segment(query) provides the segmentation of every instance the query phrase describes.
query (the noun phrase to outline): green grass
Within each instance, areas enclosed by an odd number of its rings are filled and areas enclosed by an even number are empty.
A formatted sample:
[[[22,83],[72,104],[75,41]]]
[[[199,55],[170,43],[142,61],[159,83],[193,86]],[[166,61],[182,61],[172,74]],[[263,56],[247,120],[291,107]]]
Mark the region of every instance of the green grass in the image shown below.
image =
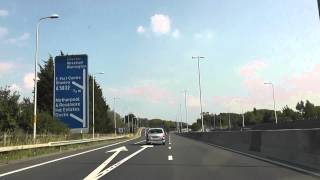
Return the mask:
[[[23,145],[34,144],[33,137],[33,136],[29,134],[25,135],[5,134],[7,135],[3,134],[0,137],[0,147],[11,146]],[[40,135],[37,135],[36,142],[36,144],[52,142],[57,141],[63,141],[70,140],[85,139],[92,138],[92,134],[76,134],[56,135],[51,135],[44,134]],[[94,137],[99,137],[112,136],[112,134],[96,134],[97,135]]]
[[[60,153],[74,150],[87,148],[87,147],[105,144],[110,144],[112,143],[121,141],[125,139],[129,139],[127,137],[115,140],[109,140],[97,142],[93,142],[77,144],[53,147],[47,147],[31,149],[13,151],[0,153],[0,164],[7,164],[11,162],[12,161],[19,160],[36,157],[45,155],[52,154]]]

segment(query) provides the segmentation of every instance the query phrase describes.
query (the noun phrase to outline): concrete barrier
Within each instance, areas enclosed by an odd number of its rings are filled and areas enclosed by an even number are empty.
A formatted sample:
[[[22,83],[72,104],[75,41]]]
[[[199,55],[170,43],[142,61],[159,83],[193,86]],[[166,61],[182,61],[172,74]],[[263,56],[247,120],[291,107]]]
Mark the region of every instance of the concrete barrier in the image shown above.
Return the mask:
[[[208,143],[214,144],[239,151],[274,160],[309,169],[320,171],[320,130],[318,129],[314,130],[310,129],[308,130],[294,130],[256,131],[246,131],[210,132],[202,133],[198,132],[190,133],[183,133],[179,135]]]

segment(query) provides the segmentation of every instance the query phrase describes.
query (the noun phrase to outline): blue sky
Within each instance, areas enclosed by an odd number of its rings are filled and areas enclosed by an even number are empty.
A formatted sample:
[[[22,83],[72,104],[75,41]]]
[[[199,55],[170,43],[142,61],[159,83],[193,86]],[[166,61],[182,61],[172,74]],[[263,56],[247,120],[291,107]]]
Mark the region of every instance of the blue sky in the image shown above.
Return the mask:
[[[175,120],[179,113],[179,104],[183,103],[183,90],[188,89],[188,109],[190,121],[195,121],[199,114],[197,74],[196,61],[191,59],[192,56],[206,56],[201,64],[204,110],[216,113],[220,112],[250,110],[254,107],[261,108],[272,108],[271,88],[262,84],[266,81],[274,82],[276,88],[277,110],[288,104],[292,108],[299,99],[308,99],[320,105],[319,91],[320,71],[319,63],[320,27],[316,0],[284,0],[280,1],[266,0],[261,1],[249,0],[240,1],[228,0],[182,0],[174,1],[170,0],[106,1],[72,0],[66,1],[32,0],[28,1],[16,0],[4,0],[0,6],[0,87],[8,85],[17,90],[24,96],[31,96],[32,88],[32,78],[35,44],[35,26],[38,19],[53,13],[59,14],[62,18],[42,22],[40,30],[40,59],[45,60],[50,55],[57,56],[61,50],[69,54],[88,54],[89,60],[90,72],[107,72],[96,78],[103,88],[104,94],[108,102],[115,96],[120,97],[116,107],[121,114],[131,112],[141,117],[170,119]]]

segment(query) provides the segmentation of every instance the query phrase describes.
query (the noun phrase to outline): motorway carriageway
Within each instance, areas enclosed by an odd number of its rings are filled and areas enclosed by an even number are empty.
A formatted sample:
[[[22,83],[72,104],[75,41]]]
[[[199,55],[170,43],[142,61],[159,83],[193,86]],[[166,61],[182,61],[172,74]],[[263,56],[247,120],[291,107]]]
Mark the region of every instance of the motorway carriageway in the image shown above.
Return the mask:
[[[286,179],[295,180],[308,180],[317,179],[316,177],[301,173],[293,170],[222,149],[200,142],[179,136],[171,133],[167,138],[167,142],[165,146],[161,145],[145,145],[145,137],[141,137],[131,140],[123,140],[119,143],[81,150],[27,160],[16,163],[0,166],[0,179],[18,180],[22,179],[35,180],[61,180],[65,179],[72,180],[84,179],[135,180],[196,180],[230,180],[234,179],[239,180],[282,180]]]

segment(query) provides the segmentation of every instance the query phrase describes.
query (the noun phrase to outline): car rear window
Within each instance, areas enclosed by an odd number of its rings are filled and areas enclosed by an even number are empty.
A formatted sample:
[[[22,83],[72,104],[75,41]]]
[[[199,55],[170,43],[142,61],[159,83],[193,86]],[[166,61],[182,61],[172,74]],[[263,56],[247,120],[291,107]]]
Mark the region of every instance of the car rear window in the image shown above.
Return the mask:
[[[147,132],[151,134],[159,133],[163,133],[163,130],[161,129],[151,129]]]

